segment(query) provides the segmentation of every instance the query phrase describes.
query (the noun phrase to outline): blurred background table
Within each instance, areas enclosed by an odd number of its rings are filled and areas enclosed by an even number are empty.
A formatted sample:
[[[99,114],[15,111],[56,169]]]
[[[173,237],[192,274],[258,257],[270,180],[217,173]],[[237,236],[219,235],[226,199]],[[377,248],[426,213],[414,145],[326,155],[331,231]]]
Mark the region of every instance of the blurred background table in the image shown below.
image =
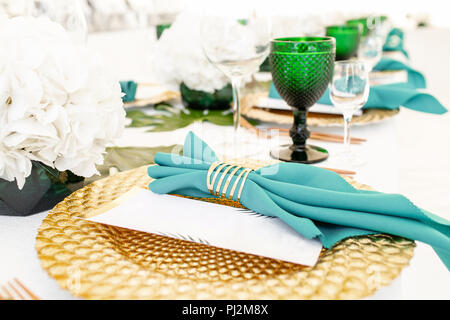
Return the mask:
[[[440,115],[423,114],[403,108],[398,116],[380,123],[352,128],[352,135],[369,140],[365,144],[356,147],[363,157],[367,159],[367,164],[357,170],[356,180],[383,192],[396,192],[404,194],[418,205],[445,218],[450,220],[450,204],[448,197],[450,186],[450,114]],[[22,218],[0,216],[0,252],[2,252],[2,261],[0,265],[0,281],[17,276],[39,296],[46,299],[73,299],[71,294],[58,288],[57,283],[42,270],[34,248],[37,230],[47,211],[30,217]],[[378,291],[372,298],[397,299],[450,299],[450,277],[448,271],[430,247],[418,242],[410,267],[405,268],[401,276],[388,287]],[[154,30],[141,29],[137,31],[124,31],[90,34],[88,41],[88,46],[102,55],[119,80],[145,81],[147,77],[148,53],[155,41]],[[447,77],[450,73],[450,64],[446,63],[450,46],[450,42],[441,39],[450,39],[450,29],[427,29],[407,31],[405,47],[409,50],[412,65],[423,72],[428,82],[428,90],[438,98],[444,106],[450,106],[450,94]],[[201,127],[194,125],[171,132],[147,133],[145,128],[127,128],[123,137],[116,145],[123,146],[153,146],[181,144],[187,131],[200,129],[204,139],[208,142],[208,136],[213,138],[216,130],[232,130],[207,123]],[[339,148],[339,144],[319,142],[332,153]],[[321,131],[341,134],[342,128],[314,128]],[[388,152],[397,162],[389,161],[384,155]],[[268,158],[268,151],[257,155],[261,158]]]

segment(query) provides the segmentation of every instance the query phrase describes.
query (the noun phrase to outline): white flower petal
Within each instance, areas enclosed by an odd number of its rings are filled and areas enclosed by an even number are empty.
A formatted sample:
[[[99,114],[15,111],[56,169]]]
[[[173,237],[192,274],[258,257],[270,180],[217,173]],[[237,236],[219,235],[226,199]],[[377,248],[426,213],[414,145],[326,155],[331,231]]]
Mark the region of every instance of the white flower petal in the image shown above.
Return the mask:
[[[25,17],[0,21],[0,39],[9,45],[0,47],[0,178],[10,181],[16,180],[19,187],[23,187],[26,179],[31,172],[31,161],[38,161],[62,171],[70,170],[78,175],[87,177],[97,173],[96,164],[102,164],[106,145],[121,135],[125,122],[125,117],[119,84],[101,66],[98,59],[93,58],[86,49],[71,43],[67,34],[62,27],[46,19]]]

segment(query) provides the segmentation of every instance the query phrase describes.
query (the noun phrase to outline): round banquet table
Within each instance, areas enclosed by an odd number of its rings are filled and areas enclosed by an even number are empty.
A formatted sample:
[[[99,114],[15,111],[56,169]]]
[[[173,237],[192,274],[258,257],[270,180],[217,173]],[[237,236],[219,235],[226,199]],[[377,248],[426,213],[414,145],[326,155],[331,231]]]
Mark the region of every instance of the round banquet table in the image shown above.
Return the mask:
[[[355,146],[355,151],[368,160],[365,165],[357,169],[356,180],[372,187],[378,191],[403,194],[420,206],[445,218],[450,220],[450,203],[448,196],[450,189],[450,113],[443,115],[433,115],[416,112],[403,108],[398,116],[379,123],[355,127],[351,130],[354,136],[366,138],[367,142],[360,146]],[[0,283],[15,277],[19,278],[33,291],[43,299],[76,299],[70,293],[59,288],[56,282],[41,267],[35,249],[35,239],[39,225],[48,212],[43,212],[29,217],[10,217],[0,216]],[[376,292],[370,299],[450,299],[450,274],[429,245],[418,242],[414,256],[409,265],[391,285]],[[148,65],[148,52],[154,43],[154,30],[147,31],[141,30],[93,34],[89,36],[88,45],[92,50],[100,53],[118,79],[125,80],[145,81],[149,79]],[[450,38],[450,29],[419,29],[406,32],[405,46],[410,54],[411,65],[424,73],[428,84],[428,91],[437,97],[445,107],[450,107],[450,92],[447,79],[450,74],[450,64],[446,58],[450,49],[450,41],[441,41]],[[116,146],[153,146],[182,144],[186,133],[191,129],[207,141],[219,137],[216,133],[231,129],[206,123],[202,126],[194,125],[168,133],[145,133],[145,128],[127,128],[122,138],[116,142]],[[332,153],[340,148],[339,143],[315,142],[326,148]],[[313,128],[325,132],[341,134],[342,127]],[[268,153],[266,149],[255,156],[259,158],[268,158]],[[320,165],[327,166],[326,162]]]

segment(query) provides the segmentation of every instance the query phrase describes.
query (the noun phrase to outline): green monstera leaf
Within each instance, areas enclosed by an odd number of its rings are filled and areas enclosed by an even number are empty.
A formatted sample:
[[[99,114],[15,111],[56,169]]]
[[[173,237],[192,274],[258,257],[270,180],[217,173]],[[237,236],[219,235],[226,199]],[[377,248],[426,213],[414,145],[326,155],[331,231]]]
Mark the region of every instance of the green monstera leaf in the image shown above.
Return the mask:
[[[169,146],[145,147],[109,147],[106,149],[106,153],[104,157],[104,161],[102,165],[97,165],[96,167],[100,174],[86,179],[84,184],[87,184],[99,179],[109,176],[111,169],[121,172],[147,165],[153,164],[155,154],[159,152],[168,153],[180,153],[182,149],[182,145],[173,145]]]
[[[131,119],[131,123],[128,127],[153,127],[148,130],[150,132],[155,132],[170,131],[185,127],[195,122],[200,122],[207,121],[217,125],[225,126],[229,126],[233,125],[233,115],[231,110],[204,110],[182,109],[178,109],[165,104],[155,106],[155,110],[160,111],[156,114],[151,115],[147,114],[140,110],[131,110],[127,111],[127,117]]]

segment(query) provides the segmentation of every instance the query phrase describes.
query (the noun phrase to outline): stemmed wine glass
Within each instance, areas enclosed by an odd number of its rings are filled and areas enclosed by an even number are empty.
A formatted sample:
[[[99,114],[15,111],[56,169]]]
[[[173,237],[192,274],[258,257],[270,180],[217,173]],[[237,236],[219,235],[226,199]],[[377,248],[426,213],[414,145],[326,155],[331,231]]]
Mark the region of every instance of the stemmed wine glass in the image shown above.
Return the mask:
[[[335,57],[335,39],[331,37],[295,37],[293,38],[280,38],[272,40],[269,57],[272,76],[275,87],[280,95],[293,110],[294,123],[289,132],[293,142],[291,146],[285,146],[281,149],[271,151],[271,157],[285,161],[307,163],[315,163],[325,160],[328,156],[328,152],[322,148],[305,144],[310,134],[306,125],[308,108],[318,101],[326,89],[332,77]]]
[[[358,110],[362,108],[368,99],[370,89],[369,82],[369,77],[366,65],[364,62],[356,60],[349,60],[345,61],[339,61],[335,62],[334,73],[330,86],[330,98],[334,106],[341,111],[344,119],[344,153],[334,158],[335,162],[341,162],[346,165],[354,166],[364,162],[350,152],[350,124],[354,113]]]
[[[383,45],[386,42],[391,26],[390,22],[387,16],[380,16],[374,15],[376,16],[370,16],[367,21],[368,29],[370,29],[372,34],[375,36],[380,38]]]
[[[201,25],[201,39],[203,50],[208,60],[224,73],[231,81],[233,92],[233,114],[234,126],[233,143],[228,145],[227,151],[235,150],[237,146],[238,133],[240,126],[240,87],[243,79],[258,71],[259,67],[268,55],[270,39],[271,39],[271,24],[268,16],[262,15],[254,11],[239,11],[234,13],[222,14],[216,12],[212,15],[206,15],[202,18]]]
[[[358,59],[362,61],[366,64],[366,68],[368,72],[371,72],[372,70],[377,64],[380,60],[382,56],[382,50],[383,44],[381,38],[377,36],[373,35],[369,35],[362,39],[359,46],[357,55]]]

